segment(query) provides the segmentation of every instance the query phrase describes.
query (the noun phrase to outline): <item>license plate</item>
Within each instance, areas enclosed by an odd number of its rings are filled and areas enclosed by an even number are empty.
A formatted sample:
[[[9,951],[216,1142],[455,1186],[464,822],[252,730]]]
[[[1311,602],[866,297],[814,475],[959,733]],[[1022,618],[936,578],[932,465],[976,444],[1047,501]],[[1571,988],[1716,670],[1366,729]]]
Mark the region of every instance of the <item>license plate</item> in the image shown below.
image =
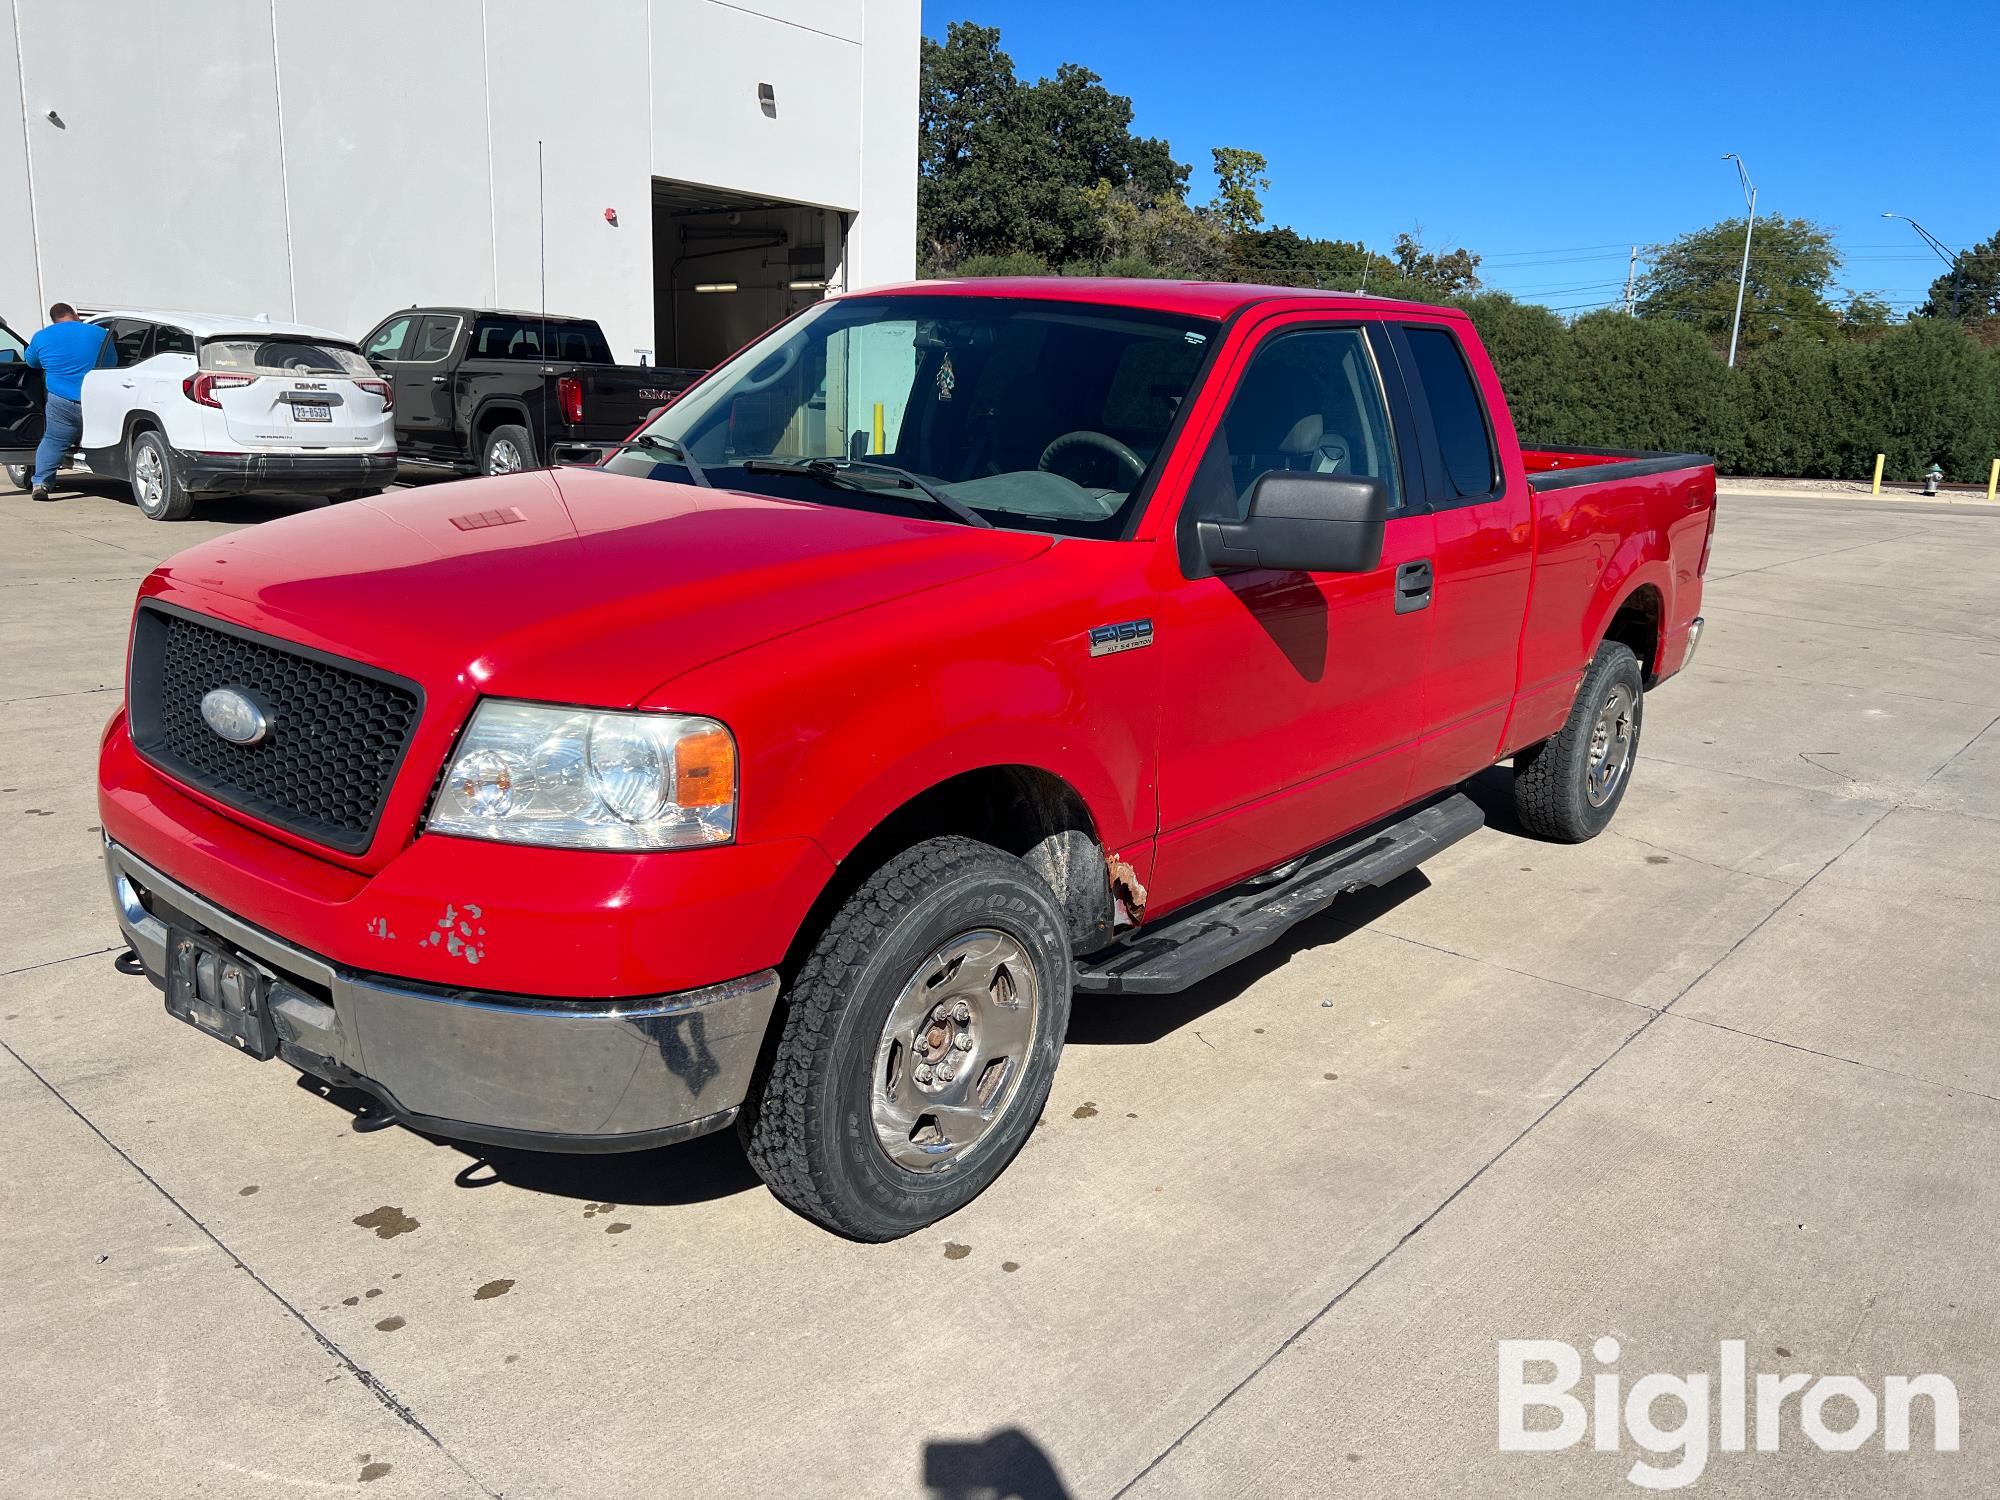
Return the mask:
[[[262,1061],[277,1056],[277,1040],[268,1005],[269,981],[263,973],[236,952],[206,936],[170,928],[168,938],[165,1007],[170,1014]]]
[[[312,402],[292,402],[290,405],[294,421],[327,423],[331,421],[331,408],[329,404]]]

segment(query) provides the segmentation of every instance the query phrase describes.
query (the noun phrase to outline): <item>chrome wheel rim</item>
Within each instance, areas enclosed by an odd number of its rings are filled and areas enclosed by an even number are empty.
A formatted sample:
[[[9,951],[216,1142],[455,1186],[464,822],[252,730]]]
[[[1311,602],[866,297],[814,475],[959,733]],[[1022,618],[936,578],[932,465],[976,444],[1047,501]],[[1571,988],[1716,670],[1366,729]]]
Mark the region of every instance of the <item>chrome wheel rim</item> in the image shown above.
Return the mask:
[[[922,961],[891,1007],[874,1059],[870,1106],[878,1143],[896,1165],[916,1173],[940,1173],[960,1166],[988,1140],[1017,1098],[1038,1033],[1041,1012],[1039,982],[1025,947],[1005,933],[981,928],[952,939]]]
[[[519,472],[524,466],[523,455],[513,441],[504,439],[493,443],[488,454],[488,474]]]
[[[140,505],[148,511],[160,509],[164,501],[165,483],[164,468],[157,450],[150,445],[140,446],[133,459],[133,483]]]
[[[1593,807],[1602,807],[1613,796],[1629,769],[1635,736],[1636,699],[1628,685],[1621,683],[1614,686],[1601,710],[1592,732],[1586,776],[1586,796]]]

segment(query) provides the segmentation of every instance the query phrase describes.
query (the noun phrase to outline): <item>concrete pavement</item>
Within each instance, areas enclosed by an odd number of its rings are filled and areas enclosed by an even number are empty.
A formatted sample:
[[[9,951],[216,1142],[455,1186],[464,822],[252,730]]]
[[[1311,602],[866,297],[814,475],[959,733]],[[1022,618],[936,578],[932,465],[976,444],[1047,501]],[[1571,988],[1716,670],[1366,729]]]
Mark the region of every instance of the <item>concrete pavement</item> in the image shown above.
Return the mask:
[[[96,848],[92,751],[116,698],[129,597],[151,563],[208,532],[289,509],[252,500],[165,527],[99,489],[43,507],[0,496],[0,825],[12,833],[0,952],[0,1266],[0,1492],[26,1496],[190,1494],[853,1496],[1600,1494],[1621,1489],[1639,1450],[1496,1451],[1496,1341],[1561,1338],[1582,1351],[1613,1334],[1623,1375],[1714,1370],[1719,1339],[1745,1339],[1752,1371],[1949,1375],[1961,1397],[1961,1452],[1933,1455],[1921,1406],[1914,1452],[1821,1453],[1800,1434],[1795,1397],[1776,1453],[1710,1454],[1697,1492],[1797,1495],[2000,1491],[1994,1151],[1999,1142],[2000,516],[1902,504],[1726,496],[1697,666],[1650,698],[1638,774],[1611,833],[1579,849],[1530,842],[1510,826],[1503,772],[1477,784],[1493,825],[1391,888],[1339,906],[1266,955],[1183,996],[1080,1004],[1048,1112],[998,1187],[943,1226],[888,1247],[846,1245],[779,1209],[724,1137],[622,1159],[485,1156],[397,1131],[360,1136],[336,1104],[167,1020],[150,985],[120,972]]]

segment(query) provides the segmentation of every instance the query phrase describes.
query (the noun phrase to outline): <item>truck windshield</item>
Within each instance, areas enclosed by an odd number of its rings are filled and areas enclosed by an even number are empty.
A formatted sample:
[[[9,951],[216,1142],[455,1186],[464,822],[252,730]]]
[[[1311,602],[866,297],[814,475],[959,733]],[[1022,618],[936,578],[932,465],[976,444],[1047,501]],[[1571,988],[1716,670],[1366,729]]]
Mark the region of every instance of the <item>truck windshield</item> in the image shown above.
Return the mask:
[[[1219,327],[1211,320],[1061,302],[974,296],[886,296],[830,300],[774,330],[708,377],[644,430],[685,447],[716,485],[765,494],[902,513],[938,513],[892,486],[831,488],[800,472],[773,472],[817,459],[872,460],[908,471],[998,526],[1084,536],[1118,536]],[[669,480],[685,480],[686,469],[658,451],[631,447],[606,461],[611,470]]]

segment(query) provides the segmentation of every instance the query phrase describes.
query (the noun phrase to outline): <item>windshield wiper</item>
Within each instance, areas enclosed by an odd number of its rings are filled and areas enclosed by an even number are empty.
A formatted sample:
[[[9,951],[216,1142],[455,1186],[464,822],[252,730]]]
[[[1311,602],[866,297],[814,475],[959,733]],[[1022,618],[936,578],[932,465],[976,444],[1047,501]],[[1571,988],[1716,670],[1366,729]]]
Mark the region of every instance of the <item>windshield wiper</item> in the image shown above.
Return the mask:
[[[867,493],[872,487],[855,482],[854,475],[871,475],[890,480],[901,488],[921,495],[962,523],[988,529],[992,524],[963,503],[912,472],[893,465],[862,460],[844,460],[823,457],[800,461],[750,458],[741,465],[745,472],[785,474],[808,478],[831,487],[843,487]]]
[[[704,469],[682,443],[641,433],[616,446],[615,451],[630,449],[661,453],[683,466],[697,485],[704,487],[714,487]]]

